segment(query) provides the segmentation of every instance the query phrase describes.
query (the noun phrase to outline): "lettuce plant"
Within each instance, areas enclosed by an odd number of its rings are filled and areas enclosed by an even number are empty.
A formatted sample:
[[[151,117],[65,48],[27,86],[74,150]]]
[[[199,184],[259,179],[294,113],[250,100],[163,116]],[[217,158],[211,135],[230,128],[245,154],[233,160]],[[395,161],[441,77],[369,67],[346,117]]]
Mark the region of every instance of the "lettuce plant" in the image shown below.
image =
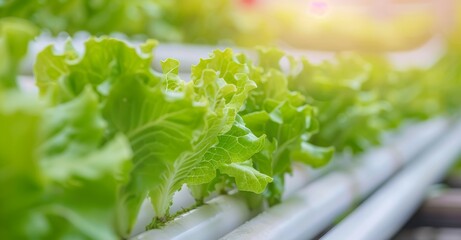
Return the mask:
[[[120,132],[127,137],[133,152],[133,168],[130,174],[130,181],[121,189],[120,198],[119,218],[128,222],[120,221],[122,231],[128,232],[136,216],[141,203],[145,197],[149,196],[157,216],[152,226],[163,223],[170,218],[169,209],[173,196],[184,184],[195,185],[208,183],[214,179],[217,170],[234,178],[238,189],[246,191],[262,192],[267,184],[272,181],[272,177],[258,172],[249,161],[250,157],[261,150],[264,145],[265,136],[256,137],[245,125],[237,113],[247,99],[248,93],[257,86],[247,77],[245,65],[237,62],[230,50],[214,53],[221,69],[215,69],[206,66],[206,59],[193,69],[192,81],[186,82],[178,77],[178,62],[169,58],[162,63],[163,73],[154,72],[150,66],[152,59],[151,53],[155,43],[150,41],[136,49],[129,46],[125,43],[114,39],[103,38],[90,40],[86,43],[85,54],[80,56],[70,45],[62,54],[56,54],[51,47],[44,50],[38,57],[36,68],[36,78],[42,94],[54,104],[59,105],[72,100],[88,87],[98,94],[99,106],[108,125],[105,132],[105,137],[108,141]]]

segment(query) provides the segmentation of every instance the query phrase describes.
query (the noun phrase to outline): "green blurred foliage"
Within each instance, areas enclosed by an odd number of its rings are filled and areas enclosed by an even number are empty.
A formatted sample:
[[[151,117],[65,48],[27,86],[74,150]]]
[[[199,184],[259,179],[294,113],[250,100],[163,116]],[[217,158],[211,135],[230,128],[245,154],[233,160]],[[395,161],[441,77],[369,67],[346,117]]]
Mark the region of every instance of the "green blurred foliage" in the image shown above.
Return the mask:
[[[216,44],[222,42],[233,42],[239,45],[253,46],[257,44],[272,43],[274,33],[272,24],[255,16],[250,12],[244,12],[246,7],[239,1],[229,0],[136,0],[131,1],[119,0],[30,0],[26,1],[18,0],[0,1],[0,17],[16,17],[29,20],[41,28],[50,31],[55,34],[62,32],[67,32],[71,35],[79,31],[86,31],[93,35],[105,35],[115,32],[123,33],[130,36],[139,34],[148,37],[154,37],[160,41]]]

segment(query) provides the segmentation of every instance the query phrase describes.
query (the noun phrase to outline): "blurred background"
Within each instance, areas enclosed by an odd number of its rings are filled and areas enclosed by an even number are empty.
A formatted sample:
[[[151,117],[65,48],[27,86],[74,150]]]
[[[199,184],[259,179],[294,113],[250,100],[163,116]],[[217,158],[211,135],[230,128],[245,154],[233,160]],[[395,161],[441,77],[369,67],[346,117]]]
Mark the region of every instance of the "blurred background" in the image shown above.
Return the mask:
[[[53,34],[64,32],[72,34],[83,30],[96,35],[109,34],[117,32],[138,38],[155,38],[161,41],[245,46],[266,45],[274,45],[323,50],[377,50],[382,51],[411,49],[419,46],[433,37],[441,34],[446,35],[453,31],[459,18],[459,1],[453,0],[288,0],[284,1],[270,0],[143,0],[126,1],[122,0],[108,0],[12,1],[5,0],[0,2],[0,16],[25,18]]]

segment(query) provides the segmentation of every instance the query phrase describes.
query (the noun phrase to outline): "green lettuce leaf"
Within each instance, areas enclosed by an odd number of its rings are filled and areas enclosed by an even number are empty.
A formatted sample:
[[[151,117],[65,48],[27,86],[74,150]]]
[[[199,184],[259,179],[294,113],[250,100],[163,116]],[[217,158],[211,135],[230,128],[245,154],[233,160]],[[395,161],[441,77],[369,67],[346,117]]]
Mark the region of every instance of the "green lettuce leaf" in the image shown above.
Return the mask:
[[[379,143],[383,132],[392,126],[387,117],[392,108],[388,101],[379,97],[376,88],[370,89],[369,85],[377,66],[359,56],[351,54],[347,55],[339,55],[335,63],[325,62],[317,66],[313,66],[305,59],[295,63],[302,69],[290,74],[290,89],[295,89],[303,93],[307,98],[308,102],[317,108],[319,112],[318,119],[321,130],[311,138],[311,142],[316,145],[323,146],[333,145],[338,152],[345,152],[359,153]]]
[[[94,239],[116,239],[118,234],[115,227],[115,219],[118,200],[117,196],[119,187],[128,180],[131,151],[124,136],[119,136],[108,142],[103,141],[103,132],[105,125],[99,109],[96,96],[88,88],[81,96],[65,104],[46,109],[37,105],[37,100],[21,96],[17,98],[8,94],[1,101],[0,118],[1,126],[9,126],[3,132],[11,144],[5,142],[2,146],[9,149],[2,149],[0,160],[2,168],[13,173],[2,172],[0,182],[6,186],[12,186],[5,189],[5,199],[2,198],[1,217],[6,217],[3,221],[9,224],[0,230],[5,237],[46,239],[67,238]]]
[[[89,239],[115,239],[118,234],[115,227],[118,201],[117,196],[120,187],[128,181],[131,164],[129,160],[131,156],[131,150],[126,139],[120,135],[105,143],[104,132],[106,124],[102,117],[99,109],[97,97],[90,88],[86,88],[78,97],[73,100],[49,109],[43,116],[47,120],[43,125],[44,141],[40,149],[40,162],[44,173],[52,185],[46,192],[53,201],[44,205],[42,209],[48,217],[49,238],[59,238],[73,236],[83,236]]]
[[[37,150],[41,142],[39,131],[42,120],[41,114],[43,107],[34,100],[15,92],[4,92],[0,91],[0,131],[3,135],[0,139],[0,183],[3,187],[0,196],[0,220],[3,224],[0,227],[0,234],[3,238],[10,239],[16,239],[31,238],[43,231],[43,225],[41,221],[41,215],[35,211],[37,207],[42,201],[45,182],[44,177],[41,171],[37,155]]]
[[[202,59],[198,65],[192,68],[192,78],[198,95],[203,97],[214,104],[210,106],[210,110],[215,114],[208,117],[208,122],[212,125],[220,126],[222,130],[213,134],[217,137],[216,146],[210,148],[204,155],[204,159],[203,164],[194,169],[197,175],[208,175],[207,182],[191,180],[191,185],[203,184],[212,180],[216,175],[216,170],[225,164],[244,162],[251,158],[255,153],[259,152],[264,144],[265,136],[256,137],[245,125],[238,113],[244,105],[250,91],[256,87],[255,83],[247,78],[249,70],[245,62],[241,62],[238,55],[232,53],[231,49],[227,49],[223,51],[216,50],[208,59]],[[256,184],[253,184],[254,188],[250,188],[240,189],[237,183],[237,189],[246,191],[259,192],[263,190]],[[209,192],[202,192],[199,194],[193,192],[193,194],[200,202]],[[211,143],[208,139],[206,144]]]
[[[234,178],[236,182],[237,188],[242,191],[249,191],[257,193],[261,193],[265,190],[268,183],[272,182],[272,178],[266,175],[261,173],[253,168],[253,163],[249,160],[245,162],[239,162],[227,164],[224,164],[219,167],[220,172],[228,175]]]
[[[17,88],[16,76],[20,65],[20,60],[26,55],[29,43],[38,33],[38,29],[30,23],[24,20],[12,18],[5,18],[0,20],[0,88]]]
[[[244,121],[249,128],[256,134],[266,134],[268,142],[262,151],[254,156],[254,163],[257,169],[274,177],[274,181],[269,187],[265,194],[271,204],[280,202],[283,191],[283,178],[285,174],[291,172],[292,161],[300,161],[315,167],[319,167],[328,163],[333,154],[333,148],[308,147],[311,136],[318,132],[318,126],[315,109],[307,103],[306,98],[299,93],[288,88],[288,79],[279,65],[284,54],[276,49],[259,49],[259,66],[251,65],[250,78],[257,83],[258,88],[252,91],[241,113]]]

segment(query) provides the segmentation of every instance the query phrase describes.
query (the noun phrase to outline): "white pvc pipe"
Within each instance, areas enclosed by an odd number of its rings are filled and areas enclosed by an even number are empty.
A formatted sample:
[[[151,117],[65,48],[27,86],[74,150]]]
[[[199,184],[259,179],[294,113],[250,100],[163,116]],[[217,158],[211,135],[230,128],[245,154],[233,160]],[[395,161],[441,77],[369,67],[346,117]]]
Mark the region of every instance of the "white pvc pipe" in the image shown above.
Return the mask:
[[[185,214],[174,221],[174,224],[169,224],[164,228],[160,230],[158,229],[148,231],[131,238],[133,240],[168,239],[184,240],[201,239],[215,239],[216,230],[228,232],[237,227],[255,214],[254,210],[250,209],[244,197],[237,194],[232,196],[221,196],[213,199],[205,205],[188,213]]]
[[[328,166],[318,169],[313,169],[306,165],[301,163],[294,163],[292,167],[293,172],[289,175],[285,175],[285,184],[284,188],[283,199],[293,194],[314,179],[324,174],[328,171],[334,166],[336,162],[341,162],[341,157],[334,159]]]
[[[439,180],[461,153],[461,123],[458,123],[440,142],[436,144],[417,161],[409,165],[360,206],[349,216],[337,226],[325,235],[322,239],[327,240],[363,240],[372,239],[376,240],[385,239],[390,239],[401,227],[408,219],[423,200],[430,185]]]
[[[292,167],[293,171],[291,175],[285,175],[285,187],[283,195],[283,199],[285,199],[314,179],[324,174],[332,168],[335,164],[330,163],[328,166],[321,169],[313,169],[303,164],[295,163]],[[145,227],[150,223],[155,216],[155,213],[148,197],[143,203],[138,214],[136,222],[129,237],[133,237],[145,231]],[[173,203],[170,210],[171,213],[175,213],[183,208],[187,208],[193,205],[195,202],[188,189],[185,185],[181,190],[174,195]],[[230,203],[226,203],[227,196],[218,196],[215,201],[211,201],[206,204],[212,204],[218,206],[212,210],[219,210]],[[249,209],[242,208],[239,212],[234,212],[233,209],[227,209],[230,210],[229,214],[235,214],[242,215],[242,218],[250,215]],[[215,219],[221,218],[226,218],[226,215],[216,211],[215,215]],[[238,193],[236,198],[243,202],[243,198],[239,198]],[[342,159],[336,159],[332,162],[340,162]],[[211,210],[203,210],[209,215]],[[241,221],[239,225],[249,219],[247,218]],[[201,211],[193,214],[202,215]],[[236,201],[234,198],[232,201]]]
[[[347,210],[357,199],[361,199],[377,187],[403,164],[411,160],[417,153],[430,145],[447,127],[447,122],[439,119],[423,125],[418,132],[414,131],[411,135],[405,135],[393,144],[395,145],[374,151],[364,156],[358,165],[352,168],[341,171],[333,172],[314,182],[285,201],[281,204],[269,209],[238,228],[221,239],[282,239],[286,240],[293,239],[309,239],[313,238],[333,222],[336,218]]]
[[[151,203],[150,198],[146,198],[143,202],[139,210],[138,215],[132,230],[131,229],[130,238],[146,231],[146,226],[151,223],[153,219],[156,215],[153,208]],[[173,198],[172,204],[170,208],[170,213],[174,214],[184,208],[189,208],[196,202],[190,193],[188,188],[184,185],[180,191],[176,192]]]

